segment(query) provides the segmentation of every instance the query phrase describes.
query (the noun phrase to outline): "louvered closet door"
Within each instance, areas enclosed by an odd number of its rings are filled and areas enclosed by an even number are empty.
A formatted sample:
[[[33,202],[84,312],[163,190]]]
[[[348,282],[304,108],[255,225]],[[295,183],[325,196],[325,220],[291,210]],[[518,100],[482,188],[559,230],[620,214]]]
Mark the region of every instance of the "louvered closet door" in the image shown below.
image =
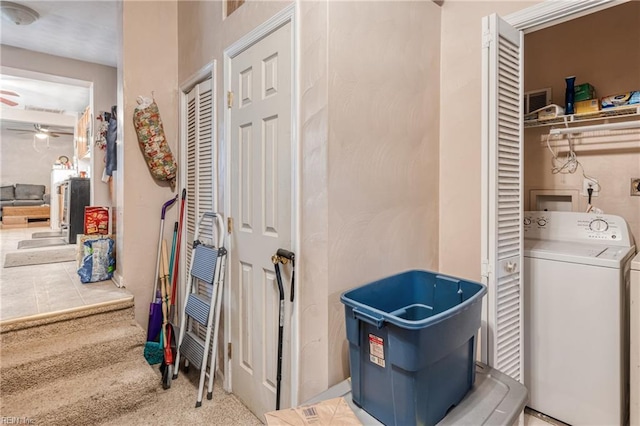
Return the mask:
[[[486,173],[483,180],[485,231],[483,235],[484,269],[483,274],[488,286],[487,307],[485,314],[488,330],[485,336],[487,348],[487,360],[491,366],[518,380],[523,382],[523,343],[522,238],[521,222],[522,208],[522,136],[521,83],[522,77],[520,58],[522,53],[520,33],[496,15],[491,15],[483,20],[484,37],[483,50],[483,66],[484,88],[483,93],[485,126],[483,135],[485,168]]]
[[[195,234],[196,225],[203,212],[212,211],[214,206],[213,197],[215,156],[214,155],[214,108],[213,101],[214,97],[212,80],[210,79],[196,85],[187,95],[187,117],[186,182],[187,194],[185,216],[186,239],[186,253],[184,266],[181,265],[184,278],[188,280],[189,268],[191,264],[191,249]],[[203,242],[212,243],[212,222],[205,222],[201,228],[199,238]],[[197,292],[210,297],[204,286],[197,285]],[[201,326],[197,333],[204,339],[206,329]]]

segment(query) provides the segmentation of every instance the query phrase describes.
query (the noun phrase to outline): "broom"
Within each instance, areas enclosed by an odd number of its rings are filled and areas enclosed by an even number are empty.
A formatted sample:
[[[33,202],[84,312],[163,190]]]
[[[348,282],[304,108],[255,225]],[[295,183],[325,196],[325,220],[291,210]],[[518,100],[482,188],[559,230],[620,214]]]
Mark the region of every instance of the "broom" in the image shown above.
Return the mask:
[[[158,289],[158,281],[163,278],[160,274],[161,252],[162,245],[165,244],[163,237],[164,224],[166,213],[169,207],[177,201],[178,197],[177,195],[163,204],[161,214],[160,229],[158,241],[158,249],[154,279],[154,287],[152,295],[152,301],[150,305],[148,329],[147,332],[147,342],[145,343],[144,356],[148,363],[152,365],[162,362],[162,355],[158,358],[157,352],[159,347],[162,347],[162,300],[161,293]],[[174,244],[176,238],[174,230]]]
[[[163,329],[161,329],[159,335],[159,341],[152,340],[145,343],[144,352],[144,356],[147,361],[150,365],[158,364],[162,362],[164,357],[164,346],[163,342],[164,340]],[[162,304],[162,297],[156,292],[156,303]],[[163,271],[165,268],[163,258],[160,261],[160,271]],[[159,276],[156,278],[162,280],[164,277]],[[162,241],[162,246],[166,245],[164,241]]]

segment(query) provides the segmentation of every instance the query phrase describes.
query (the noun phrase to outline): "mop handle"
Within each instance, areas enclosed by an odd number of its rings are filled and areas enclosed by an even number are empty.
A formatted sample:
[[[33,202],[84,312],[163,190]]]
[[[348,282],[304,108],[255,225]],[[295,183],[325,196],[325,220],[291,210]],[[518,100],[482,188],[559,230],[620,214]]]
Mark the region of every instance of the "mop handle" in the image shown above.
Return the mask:
[[[179,195],[176,195],[173,199],[169,200],[163,204],[162,208],[161,217],[161,222],[159,239],[158,244],[158,252],[154,277],[154,288],[152,297],[152,301],[156,300],[158,280],[160,269],[160,265],[161,247],[163,238],[164,224],[165,217],[167,209],[177,201]]]
[[[178,197],[178,195],[176,195],[173,199],[169,200],[163,204],[161,216],[161,219],[164,220],[165,218],[166,213],[167,209],[177,201]]]

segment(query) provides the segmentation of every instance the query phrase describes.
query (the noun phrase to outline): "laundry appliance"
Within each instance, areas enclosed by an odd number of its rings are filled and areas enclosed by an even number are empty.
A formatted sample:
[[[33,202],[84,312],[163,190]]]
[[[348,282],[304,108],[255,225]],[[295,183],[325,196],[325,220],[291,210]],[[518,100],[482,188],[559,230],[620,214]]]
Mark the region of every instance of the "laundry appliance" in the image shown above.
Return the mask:
[[[630,306],[630,426],[640,426],[640,253],[635,256],[631,263]]]
[[[525,212],[523,226],[524,236],[525,384],[530,392],[529,407],[563,422],[576,425],[621,425],[628,423],[629,411],[629,299],[630,261],[635,252],[633,237],[625,220],[619,216],[572,212],[541,211],[537,212]]]

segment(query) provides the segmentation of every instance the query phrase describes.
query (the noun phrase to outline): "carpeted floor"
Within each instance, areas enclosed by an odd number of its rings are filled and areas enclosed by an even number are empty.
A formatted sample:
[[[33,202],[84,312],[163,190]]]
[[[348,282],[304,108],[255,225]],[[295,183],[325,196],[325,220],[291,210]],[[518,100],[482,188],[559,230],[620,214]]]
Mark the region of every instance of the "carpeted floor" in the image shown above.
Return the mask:
[[[187,374],[181,373],[169,389],[163,391],[158,366],[149,366],[143,356],[146,333],[133,321],[133,299],[85,310],[22,321],[7,321],[0,323],[0,404],[3,418],[17,418],[38,424],[73,425],[154,425],[158,424],[175,425],[261,425],[260,421],[231,394],[227,394],[216,384],[211,402],[205,398],[200,408],[195,408],[198,372],[195,368]]]
[[[36,248],[45,247],[65,245],[68,245],[67,241],[61,238],[43,238],[41,239],[35,239],[19,241],[18,244],[18,249]]]
[[[76,246],[68,246],[50,250],[24,251],[10,252],[5,255],[4,266],[5,268],[21,266],[34,265],[50,263],[66,262],[76,260],[77,252]]]
[[[233,394],[226,393],[221,387],[219,381],[215,382],[212,400],[206,400],[206,391],[201,407],[195,409],[199,371],[191,368],[188,374],[181,374],[172,384],[170,389],[163,390],[161,384],[161,376],[157,368],[153,368],[157,373],[158,390],[154,398],[136,410],[114,419],[103,424],[111,426],[132,425],[210,425],[231,426],[236,425],[243,426],[262,425],[262,422],[249,411]]]

